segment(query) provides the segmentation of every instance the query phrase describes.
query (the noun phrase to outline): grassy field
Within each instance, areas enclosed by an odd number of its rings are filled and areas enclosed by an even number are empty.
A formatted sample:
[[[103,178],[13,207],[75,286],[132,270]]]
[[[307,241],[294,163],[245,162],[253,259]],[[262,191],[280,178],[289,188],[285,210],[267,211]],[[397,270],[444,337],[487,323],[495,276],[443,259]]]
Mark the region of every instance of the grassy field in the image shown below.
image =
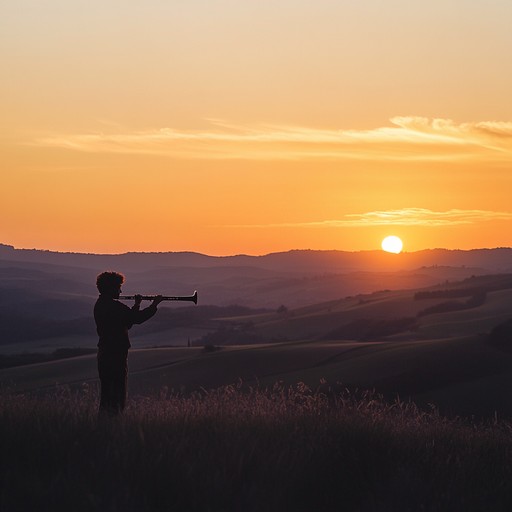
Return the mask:
[[[65,389],[38,399],[3,393],[0,399],[0,511],[9,512],[32,510],[57,512],[134,511],[232,512],[280,511],[380,511],[508,511],[512,505],[512,426],[506,422],[472,423],[445,419],[434,410],[423,412],[410,403],[396,401],[390,404],[371,394],[354,395],[342,390],[334,391],[325,382],[322,392],[314,392],[301,383],[288,387],[280,385],[243,390],[235,385],[186,396],[163,391],[157,396],[132,399],[123,418],[96,420],[97,397],[94,389],[86,386],[76,393]]]
[[[351,389],[375,389],[391,400],[398,395],[404,399],[411,398],[420,405],[436,404],[444,415],[491,417],[497,412],[500,417],[512,417],[512,400],[509,395],[512,384],[512,354],[489,345],[486,335],[467,337],[421,341],[403,341],[367,343],[334,340],[297,342],[248,346],[230,346],[209,354],[200,348],[168,348],[131,350],[129,358],[130,373],[129,382],[130,394],[152,394],[164,387],[185,393],[232,384],[241,379],[248,385],[268,386],[279,380],[288,386],[301,380],[314,389],[322,379],[340,383]],[[18,392],[49,391],[59,384],[79,388],[84,382],[95,386],[97,382],[96,355],[89,355],[74,358],[0,370],[0,384]]]

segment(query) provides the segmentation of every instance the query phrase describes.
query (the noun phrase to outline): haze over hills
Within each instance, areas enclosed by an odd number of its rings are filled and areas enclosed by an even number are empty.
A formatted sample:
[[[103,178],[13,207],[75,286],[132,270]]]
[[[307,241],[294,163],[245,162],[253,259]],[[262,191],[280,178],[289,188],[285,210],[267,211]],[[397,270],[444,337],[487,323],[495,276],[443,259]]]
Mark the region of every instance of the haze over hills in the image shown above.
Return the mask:
[[[187,295],[197,288],[201,303],[223,306],[234,304],[258,308],[296,307],[382,289],[418,288],[473,275],[502,272],[512,269],[512,249],[465,251],[450,251],[440,250],[392,255],[380,251],[353,253],[333,251],[293,251],[262,256],[244,256],[216,257],[193,253],[131,253],[116,255],[97,255],[18,249],[0,244],[0,303],[5,314],[28,310],[34,314],[44,314],[50,318],[74,317],[90,314],[90,304],[96,296],[95,277],[99,272],[109,269],[123,272],[127,277],[124,293],[157,293]]]
[[[140,335],[147,344],[186,344],[188,339],[199,340],[216,327],[212,320],[217,316],[231,316],[232,310],[201,309],[209,305],[224,309],[232,305],[275,311],[280,307],[290,310],[382,290],[412,290],[465,279],[474,276],[507,272],[512,269],[512,249],[506,248],[465,251],[433,250],[395,255],[382,252],[294,251],[257,256],[214,257],[195,253],[131,253],[116,255],[98,255],[19,249],[0,244],[0,346],[9,352],[20,351],[19,344],[39,340],[50,340],[47,347],[91,346],[96,333],[91,313],[97,293],[94,280],[100,271],[111,269],[122,272],[128,277],[123,293],[156,293],[187,295],[198,289],[200,305],[194,309],[194,321],[168,317],[171,311],[182,311],[190,303],[173,303],[158,316],[162,321],[138,328],[135,336]],[[267,335],[272,339],[297,339],[280,328],[271,329],[258,326],[257,342]],[[325,329],[316,333],[326,335]]]
[[[22,312],[53,319],[76,318],[82,315],[89,316],[91,304],[97,295],[95,280],[97,274],[105,269],[123,272],[127,278],[123,293],[135,293],[187,295],[197,288],[199,295],[199,304],[223,306],[235,304],[248,307],[275,309],[282,305],[293,308],[384,289],[414,289],[478,275],[512,272],[512,249],[507,248],[464,251],[432,250],[394,255],[380,251],[358,252],[322,251],[294,251],[257,256],[242,255],[225,257],[210,256],[194,253],[131,253],[116,255],[98,255],[19,249],[0,244],[0,303],[4,315]]]
[[[355,294],[371,292],[380,289],[418,288],[468,276],[512,271],[512,249],[506,248],[465,251],[431,250],[396,255],[377,251],[355,252],[327,251],[294,251],[257,256],[242,255],[223,257],[210,256],[194,253],[130,253],[115,255],[99,255],[19,249],[0,244],[0,271],[3,277],[0,286],[11,298],[31,295],[60,297],[70,301],[91,300],[97,293],[94,282],[97,273],[106,270],[120,271],[128,277],[124,293],[142,293],[186,295],[197,289],[200,294],[200,304],[224,305],[237,304],[244,306],[276,308],[283,304],[289,307],[296,307]]]

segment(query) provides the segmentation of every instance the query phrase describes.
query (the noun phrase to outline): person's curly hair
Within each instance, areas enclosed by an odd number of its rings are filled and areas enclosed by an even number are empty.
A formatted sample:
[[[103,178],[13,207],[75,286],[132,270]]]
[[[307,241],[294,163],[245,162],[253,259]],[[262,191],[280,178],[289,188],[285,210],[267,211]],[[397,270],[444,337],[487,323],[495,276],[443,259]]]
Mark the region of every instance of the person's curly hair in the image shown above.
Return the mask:
[[[116,272],[111,271],[107,271],[102,273],[97,276],[96,283],[98,290],[100,294],[107,293],[114,291],[120,286],[124,283],[124,275]]]

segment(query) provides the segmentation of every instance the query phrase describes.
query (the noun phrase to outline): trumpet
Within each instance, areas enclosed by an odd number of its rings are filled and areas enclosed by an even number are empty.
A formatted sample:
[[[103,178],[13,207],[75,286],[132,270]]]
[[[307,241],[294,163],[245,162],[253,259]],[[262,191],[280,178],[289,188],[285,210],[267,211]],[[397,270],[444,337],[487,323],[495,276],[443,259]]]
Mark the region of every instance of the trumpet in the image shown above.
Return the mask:
[[[197,305],[197,291],[194,291],[193,295],[187,296],[162,296],[163,300],[168,301],[188,301],[193,302]],[[135,300],[136,296],[134,295],[122,295],[118,297],[121,300]],[[141,295],[142,300],[153,300],[158,296],[150,295]]]

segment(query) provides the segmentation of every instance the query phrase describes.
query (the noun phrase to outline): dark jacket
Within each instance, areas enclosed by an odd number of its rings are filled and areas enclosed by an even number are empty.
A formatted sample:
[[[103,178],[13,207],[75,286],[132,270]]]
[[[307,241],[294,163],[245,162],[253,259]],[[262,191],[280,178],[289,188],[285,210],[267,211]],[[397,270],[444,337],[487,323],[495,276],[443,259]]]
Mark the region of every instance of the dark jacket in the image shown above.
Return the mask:
[[[113,353],[126,353],[131,345],[129,340],[128,331],[134,324],[141,324],[153,316],[157,312],[157,307],[152,305],[144,309],[140,310],[134,307],[130,308],[117,300],[100,295],[94,307],[94,316],[99,337],[98,347],[102,352]]]

